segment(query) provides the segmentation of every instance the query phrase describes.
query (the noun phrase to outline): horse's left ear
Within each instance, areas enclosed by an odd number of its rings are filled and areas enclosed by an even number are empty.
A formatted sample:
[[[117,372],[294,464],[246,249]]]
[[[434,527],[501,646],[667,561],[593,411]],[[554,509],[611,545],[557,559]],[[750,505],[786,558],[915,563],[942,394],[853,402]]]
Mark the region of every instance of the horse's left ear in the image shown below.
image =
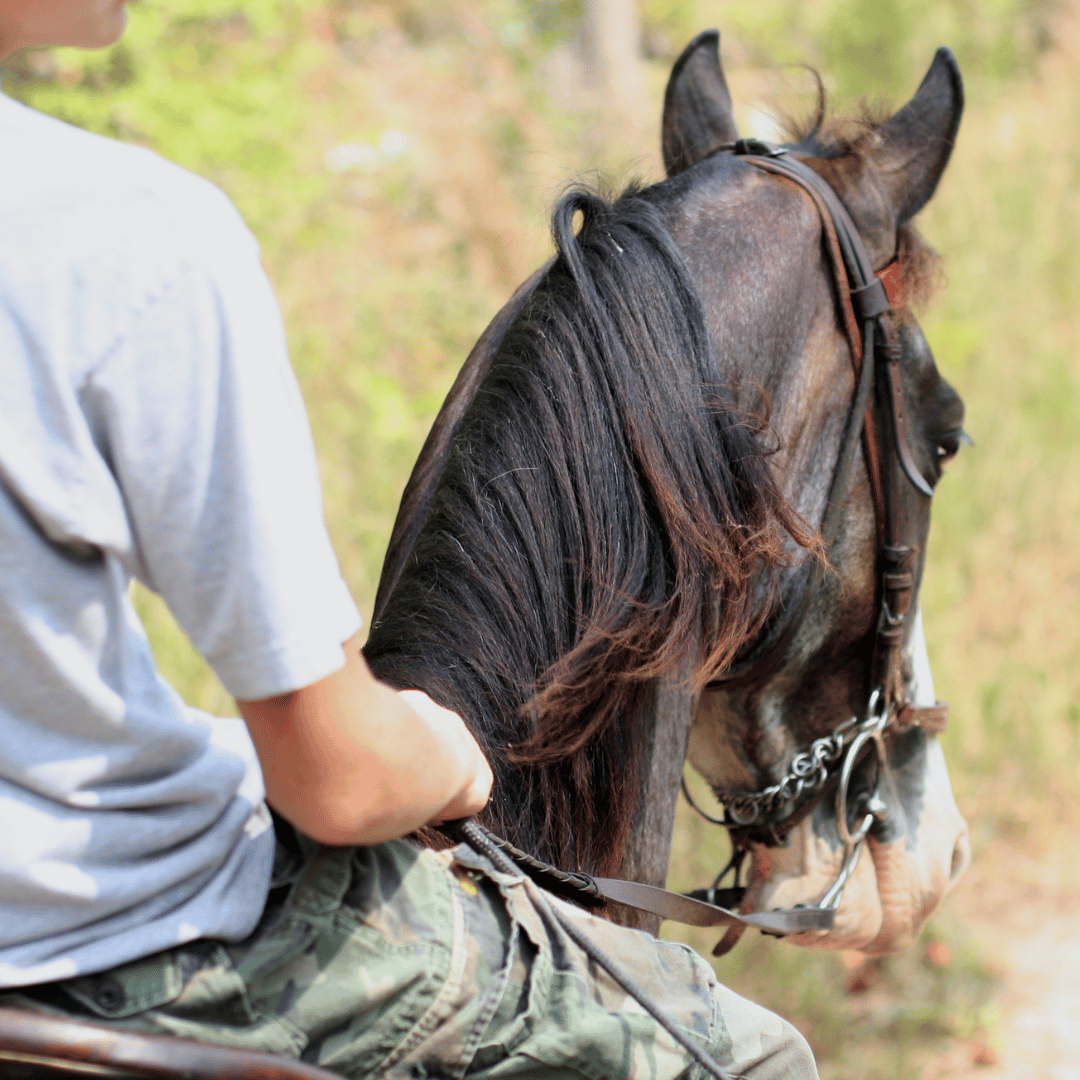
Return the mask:
[[[662,124],[662,153],[667,174],[672,177],[727,144],[739,138],[732,114],[732,105],[719,57],[719,32],[715,29],[702,32],[688,45],[675,63],[666,89]]]
[[[873,155],[891,202],[897,226],[904,224],[918,212],[932,196],[951,155],[964,104],[963,86],[958,65],[950,50],[943,47],[938,50],[930,68],[912,99],[890,119],[877,128],[878,146]]]

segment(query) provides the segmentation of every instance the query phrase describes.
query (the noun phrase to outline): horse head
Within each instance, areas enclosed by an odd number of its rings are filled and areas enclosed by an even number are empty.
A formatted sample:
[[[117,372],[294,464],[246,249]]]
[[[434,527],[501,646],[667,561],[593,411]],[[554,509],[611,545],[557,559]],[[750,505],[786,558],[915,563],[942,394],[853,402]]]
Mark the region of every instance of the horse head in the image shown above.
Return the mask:
[[[830,806],[843,762],[833,753],[826,782],[806,799],[782,800],[774,819],[737,835],[755,854],[748,904],[759,910],[818,902],[845,863],[851,872],[831,933],[804,942],[887,950],[908,941],[966,860],[966,844],[937,743],[918,727],[892,724],[896,706],[914,707],[933,697],[914,604],[929,520],[928,495],[885,467],[877,484],[851,438],[854,397],[870,388],[855,376],[845,300],[829,261],[823,215],[803,187],[740,154],[728,96],[713,34],[696,39],[676,66],[668,89],[663,134],[668,180],[609,202],[585,191],[563,197],[552,218],[557,256],[523,286],[480,339],[443,407],[405,492],[384,568],[366,653],[375,673],[394,685],[419,687],[466,718],[493,763],[497,787],[485,821],[518,846],[562,868],[662,881],[684,752],[724,800],[776,785],[810,746],[834,736],[852,767],[843,785],[856,827],[869,829],[870,858],[851,859]],[[822,125],[783,152],[821,175],[845,206],[875,271],[891,263],[909,295],[924,283],[928,255],[907,223],[933,192],[948,157],[962,105],[959,78],[950,55],[942,52],[911,104],[847,141]],[[962,405],[940,376],[909,308],[898,305],[888,323],[910,471],[928,491],[961,436]],[[884,675],[880,638],[883,580],[897,630]],[[864,730],[871,692],[886,689],[888,732]],[[846,753],[855,740],[881,752],[880,766]],[[894,416],[877,406],[874,430],[885,433]],[[882,579],[882,551],[897,562]]]
[[[872,692],[891,677],[882,667],[880,631],[888,616],[898,623],[893,708],[934,706],[934,691],[915,601],[926,549],[932,489],[962,438],[963,403],[942,377],[909,306],[901,301],[891,312],[899,353],[897,369],[911,476],[905,476],[883,391],[871,413],[877,433],[864,437],[841,513],[835,514],[825,570],[807,552],[793,558],[761,635],[701,695],[690,738],[690,760],[741,824],[733,833],[753,855],[746,905],[758,911],[817,904],[830,891],[852,849],[843,843],[834,792],[842,754],[826,743],[852,717],[864,721]],[[807,190],[718,150],[738,140],[714,32],[693,41],[674,69],[667,93],[663,130],[665,161],[671,176],[696,191],[692,210],[679,217],[673,232],[701,288],[715,352],[741,407],[751,412],[767,400],[776,446],[773,465],[785,496],[807,522],[822,523],[856,383],[845,318],[825,249],[822,219]],[[907,945],[968,862],[967,828],[954,802],[938,739],[919,726],[894,727],[854,770],[845,812],[856,829],[873,795],[877,817],[845,887],[832,930],[792,936],[794,942],[884,953]],[[863,124],[845,138],[821,124],[785,149],[827,181],[852,218],[875,270],[892,265],[907,295],[924,290],[931,257],[908,223],[932,195],[949,158],[963,106],[960,76],[950,52],[941,49],[912,100],[887,121]],[[784,782],[796,757],[812,747],[830,755],[833,770],[810,774],[824,782],[797,792],[797,778],[766,807],[752,795]],[[907,575],[903,612],[889,611],[891,571]],[[742,288],[734,296],[709,286],[738,274]],[[902,567],[884,565],[889,543],[901,550]],[[891,515],[895,537],[884,537],[882,517]]]

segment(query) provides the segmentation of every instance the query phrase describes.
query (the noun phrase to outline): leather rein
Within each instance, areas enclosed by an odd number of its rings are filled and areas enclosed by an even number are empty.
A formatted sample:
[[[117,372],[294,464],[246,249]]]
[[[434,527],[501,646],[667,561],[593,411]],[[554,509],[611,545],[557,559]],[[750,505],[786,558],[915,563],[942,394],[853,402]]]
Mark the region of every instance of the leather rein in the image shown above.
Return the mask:
[[[779,936],[831,929],[846,885],[855,870],[866,836],[888,813],[876,788],[853,799],[849,789],[857,766],[871,754],[877,757],[879,778],[885,767],[885,733],[916,726],[933,735],[946,729],[947,705],[916,707],[907,697],[902,661],[915,587],[916,548],[904,543],[899,503],[904,480],[929,499],[934,493],[911,455],[900,371],[901,345],[890,311],[902,305],[899,268],[895,260],[876,274],[854,221],[828,182],[784,147],[743,138],[717,151],[731,153],[757,168],[793,181],[809,195],[819,214],[854,370],[855,388],[819,531],[826,552],[831,556],[836,546],[859,444],[863,449],[877,526],[879,615],[874,631],[871,689],[863,715],[853,716],[795,756],[782,780],[756,792],[716,793],[725,810],[722,819],[701,812],[683,786],[688,802],[707,820],[728,829],[733,845],[733,857],[709,888],[678,894],[644,884],[562,871],[532,857],[483,830],[485,838],[542,886],[591,908],[611,901],[690,925],[730,927],[714,952],[727,952],[747,927]],[[746,891],[738,885],[739,870],[751,842],[775,846],[829,793],[834,794],[836,823],[845,854],[837,878],[816,906],[748,913],[737,911]],[[708,689],[730,688],[761,679],[778,666],[787,647],[807,618],[817,586],[828,564],[817,559],[761,644],[708,685]],[[881,438],[874,414],[875,397],[887,419],[891,438]],[[733,869],[736,885],[720,889],[721,880]]]

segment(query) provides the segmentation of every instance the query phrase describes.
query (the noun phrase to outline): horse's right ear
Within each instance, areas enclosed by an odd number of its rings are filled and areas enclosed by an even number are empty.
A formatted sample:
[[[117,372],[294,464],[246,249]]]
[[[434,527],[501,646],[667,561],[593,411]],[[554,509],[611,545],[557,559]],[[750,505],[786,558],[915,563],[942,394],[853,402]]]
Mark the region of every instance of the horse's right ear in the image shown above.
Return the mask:
[[[906,223],[931,197],[947,164],[953,148],[964,105],[963,85],[956,59],[947,48],[940,48],[914,97],[895,115],[876,129],[878,148],[874,154],[889,193],[897,226]]]
[[[732,104],[719,59],[719,33],[715,29],[702,32],[689,44],[675,63],[666,89],[662,125],[662,153],[667,174],[671,176],[691,166],[724,145],[734,142],[739,137],[732,114]]]

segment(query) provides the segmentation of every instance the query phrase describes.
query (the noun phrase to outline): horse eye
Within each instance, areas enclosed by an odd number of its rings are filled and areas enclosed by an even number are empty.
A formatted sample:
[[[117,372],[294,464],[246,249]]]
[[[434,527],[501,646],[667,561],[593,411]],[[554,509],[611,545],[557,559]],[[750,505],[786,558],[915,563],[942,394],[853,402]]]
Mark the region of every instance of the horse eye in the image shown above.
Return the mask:
[[[937,441],[937,456],[939,464],[943,465],[955,457],[962,445],[974,445],[973,441],[964,430],[960,429],[944,436]]]

